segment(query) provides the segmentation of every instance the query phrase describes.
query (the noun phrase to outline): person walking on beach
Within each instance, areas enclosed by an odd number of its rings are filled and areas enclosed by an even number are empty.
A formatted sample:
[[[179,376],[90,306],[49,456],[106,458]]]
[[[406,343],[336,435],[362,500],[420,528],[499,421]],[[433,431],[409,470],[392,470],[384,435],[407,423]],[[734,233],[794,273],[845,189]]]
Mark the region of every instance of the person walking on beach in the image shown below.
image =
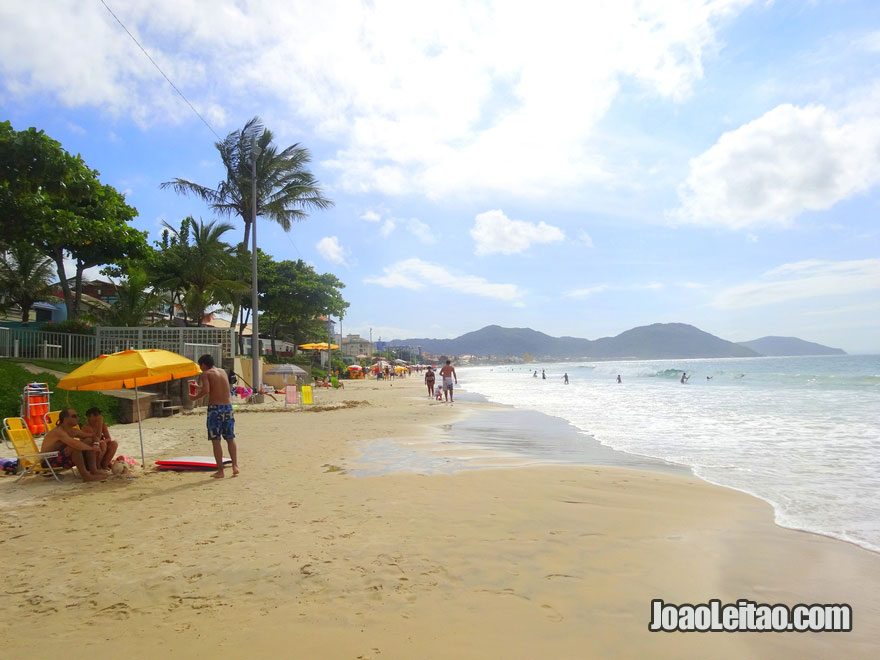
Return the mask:
[[[446,360],[445,365],[440,370],[440,375],[442,378],[443,389],[445,393],[446,401],[452,404],[453,400],[453,378],[456,385],[457,383],[457,376],[454,367],[451,366],[451,360]]]
[[[564,379],[564,384],[567,385],[569,384],[569,378],[567,372],[565,372],[563,377]]]
[[[237,460],[237,447],[235,441],[234,422],[229,383],[227,374],[223,369],[217,368],[211,355],[205,354],[198,359],[198,364],[202,371],[201,387],[197,387],[195,393],[190,395],[190,400],[196,400],[207,394],[208,400],[207,431],[208,439],[212,441],[214,458],[218,469],[211,478],[225,478],[221,437],[227,441],[227,445],[232,464],[233,476],[237,476],[239,472]]]
[[[546,380],[546,374],[544,369],[542,369],[542,379]]]
[[[433,397],[434,393],[434,387],[436,375],[432,368],[429,366],[425,374],[424,381],[427,386],[428,394],[429,397]]]

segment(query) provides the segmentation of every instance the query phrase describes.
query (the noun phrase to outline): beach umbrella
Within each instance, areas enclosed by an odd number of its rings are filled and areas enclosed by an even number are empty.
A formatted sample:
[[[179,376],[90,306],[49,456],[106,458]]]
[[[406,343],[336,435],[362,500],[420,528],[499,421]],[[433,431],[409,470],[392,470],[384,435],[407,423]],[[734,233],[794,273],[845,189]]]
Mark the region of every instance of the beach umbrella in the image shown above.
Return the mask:
[[[273,366],[267,370],[266,374],[274,374],[303,376],[308,373],[297,365],[286,363]]]
[[[362,369],[362,367],[358,365],[350,365],[348,368],[349,371],[361,371]]]
[[[327,342],[320,342],[316,343],[310,343],[299,345],[299,348],[306,350],[313,350],[324,351],[328,350],[328,346]],[[330,346],[330,350],[337,350],[339,346],[331,343]]]
[[[335,344],[330,343],[328,348],[328,344],[325,342],[316,344],[317,348],[316,350],[324,351],[329,350],[338,350],[339,346]]]
[[[145,467],[144,449],[137,387],[200,375],[201,370],[198,364],[187,358],[172,352],[158,349],[143,349],[141,350],[128,350],[100,356],[77,368],[59,381],[56,387],[67,390],[107,390],[129,388],[135,389],[135,401],[142,458],[142,467]]]
[[[281,375],[283,382],[287,383],[288,376],[293,376],[297,378],[303,377],[307,375],[307,372],[303,369],[293,364],[286,363],[276,365],[270,368],[266,372],[267,375]]]

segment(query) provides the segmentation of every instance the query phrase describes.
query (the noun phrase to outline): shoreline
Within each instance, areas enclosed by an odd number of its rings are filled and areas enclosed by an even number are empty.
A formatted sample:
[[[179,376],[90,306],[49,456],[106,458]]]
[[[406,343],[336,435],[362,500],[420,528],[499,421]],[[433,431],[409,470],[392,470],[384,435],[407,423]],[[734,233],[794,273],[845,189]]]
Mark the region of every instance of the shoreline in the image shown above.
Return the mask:
[[[202,473],[146,473],[128,481],[84,485],[67,475],[59,486],[39,478],[0,480],[2,560],[9,575],[0,612],[17,621],[17,633],[7,644],[10,654],[30,648],[26,642],[50,624],[58,632],[41,641],[46,653],[74,657],[190,657],[220,645],[230,658],[279,652],[313,658],[362,658],[638,657],[871,657],[880,637],[870,622],[880,614],[880,561],[875,553],[833,539],[776,527],[768,503],[692,477],[610,467],[550,465],[429,475],[399,472],[359,478],[340,467],[353,460],[357,444],[379,438],[430,443],[483,406],[462,401],[451,407],[428,404],[416,377],[390,386],[365,381],[317,394],[320,411],[239,414],[236,420],[243,475],[218,481]],[[652,634],[647,631],[651,598],[681,603],[749,598],[758,602],[848,602],[854,606],[853,633],[757,635]],[[208,454],[203,414],[145,421],[145,443],[151,460],[173,454]],[[128,454],[138,430],[114,427]],[[27,557],[24,573],[13,570],[10,557]],[[57,571],[58,552],[64,553],[66,570]]]
[[[772,507],[774,514],[774,522],[780,527],[784,529],[815,534],[828,538],[844,542],[880,555],[880,545],[865,539],[847,535],[845,530],[829,531],[827,527],[823,528],[809,520],[796,520],[789,523],[788,520],[791,516],[779,499],[762,493],[758,482],[741,486],[723,481],[720,476],[715,478],[707,474],[697,466],[667,460],[654,456],[607,445],[594,437],[591,433],[576,426],[565,417],[560,417],[550,412],[526,406],[518,407],[514,404],[501,403],[496,401],[491,402],[480,392],[472,392],[488,403],[521,411],[527,411],[560,421],[570,426],[587,439],[612,452],[630,457],[642,458],[648,461],[658,461],[669,466],[678,467],[705,483],[757,498]],[[777,359],[776,356],[759,356],[763,359]],[[837,358],[854,356],[845,356],[820,356]],[[789,356],[796,360],[804,356]],[[754,358],[729,358],[733,359],[756,359]],[[705,359],[714,362],[717,358]],[[664,360],[650,360],[650,362],[658,362]],[[557,365],[562,363],[543,363]],[[652,469],[650,465],[644,469]]]
[[[432,441],[407,443],[386,438],[376,438],[359,447],[361,454],[349,471],[357,476],[375,476],[401,471],[428,474],[454,474],[462,470],[557,465],[588,467],[607,467],[640,470],[685,476],[696,476],[688,466],[608,447],[563,418],[539,411],[489,401],[479,393],[457,390],[467,395],[459,403],[476,405],[454,409],[461,415],[457,421],[434,428],[429,432],[436,437]],[[553,443],[530,442],[547,433],[553,437]]]

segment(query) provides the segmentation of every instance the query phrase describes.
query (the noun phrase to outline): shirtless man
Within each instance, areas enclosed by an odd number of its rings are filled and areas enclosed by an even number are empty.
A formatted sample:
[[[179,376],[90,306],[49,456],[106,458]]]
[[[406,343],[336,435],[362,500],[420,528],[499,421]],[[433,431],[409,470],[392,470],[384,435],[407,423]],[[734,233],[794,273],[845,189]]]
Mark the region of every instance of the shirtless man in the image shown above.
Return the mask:
[[[109,430],[103,419],[100,408],[92,407],[86,412],[87,418],[86,425],[83,431],[90,432],[97,441],[100,447],[100,451],[97,457],[97,464],[101,469],[108,470],[118,448],[118,443],[112,440]]]
[[[213,452],[218,470],[210,476],[214,478],[225,478],[221,437],[226,440],[230,458],[232,462],[233,476],[237,476],[239,472],[237,461],[237,447],[235,441],[234,422],[229,383],[227,374],[223,369],[215,367],[214,361],[211,355],[205,354],[198,359],[198,363],[202,371],[201,386],[196,388],[195,394],[190,394],[190,400],[196,400],[207,394],[208,399],[207,432],[213,446]]]
[[[42,443],[41,452],[59,452],[57,457],[46,459],[54,468],[67,469],[76,467],[84,482],[101,481],[106,479],[108,475],[99,471],[97,465],[97,455],[101,452],[100,447],[91,432],[77,430],[78,416],[75,410],[67,408],[61,411],[58,424],[45,435]]]
[[[446,401],[452,403],[453,401],[453,378],[456,385],[457,383],[457,376],[454,367],[451,366],[451,361],[447,360],[444,366],[440,369],[439,373],[442,378],[443,389],[445,393]]]

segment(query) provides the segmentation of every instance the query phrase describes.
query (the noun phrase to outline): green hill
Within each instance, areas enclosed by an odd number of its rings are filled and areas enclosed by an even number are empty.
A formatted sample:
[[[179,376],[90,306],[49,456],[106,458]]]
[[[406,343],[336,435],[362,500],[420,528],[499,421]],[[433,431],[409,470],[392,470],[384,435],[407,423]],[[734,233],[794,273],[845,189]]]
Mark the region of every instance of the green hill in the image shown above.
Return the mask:
[[[421,346],[422,350],[432,354],[491,356],[497,357],[531,355],[537,358],[560,359],[614,359],[637,358],[644,359],[730,357],[754,357],[759,354],[751,349],[722,339],[686,324],[676,323],[658,324],[630,329],[617,336],[593,340],[571,337],[555,337],[527,328],[505,328],[493,324],[453,339],[418,338],[393,341],[389,344]]]
[[[830,355],[846,355],[845,351],[792,337],[767,336],[762,338],[745,342],[739,342],[739,345],[749,348],[764,356],[807,356]]]

